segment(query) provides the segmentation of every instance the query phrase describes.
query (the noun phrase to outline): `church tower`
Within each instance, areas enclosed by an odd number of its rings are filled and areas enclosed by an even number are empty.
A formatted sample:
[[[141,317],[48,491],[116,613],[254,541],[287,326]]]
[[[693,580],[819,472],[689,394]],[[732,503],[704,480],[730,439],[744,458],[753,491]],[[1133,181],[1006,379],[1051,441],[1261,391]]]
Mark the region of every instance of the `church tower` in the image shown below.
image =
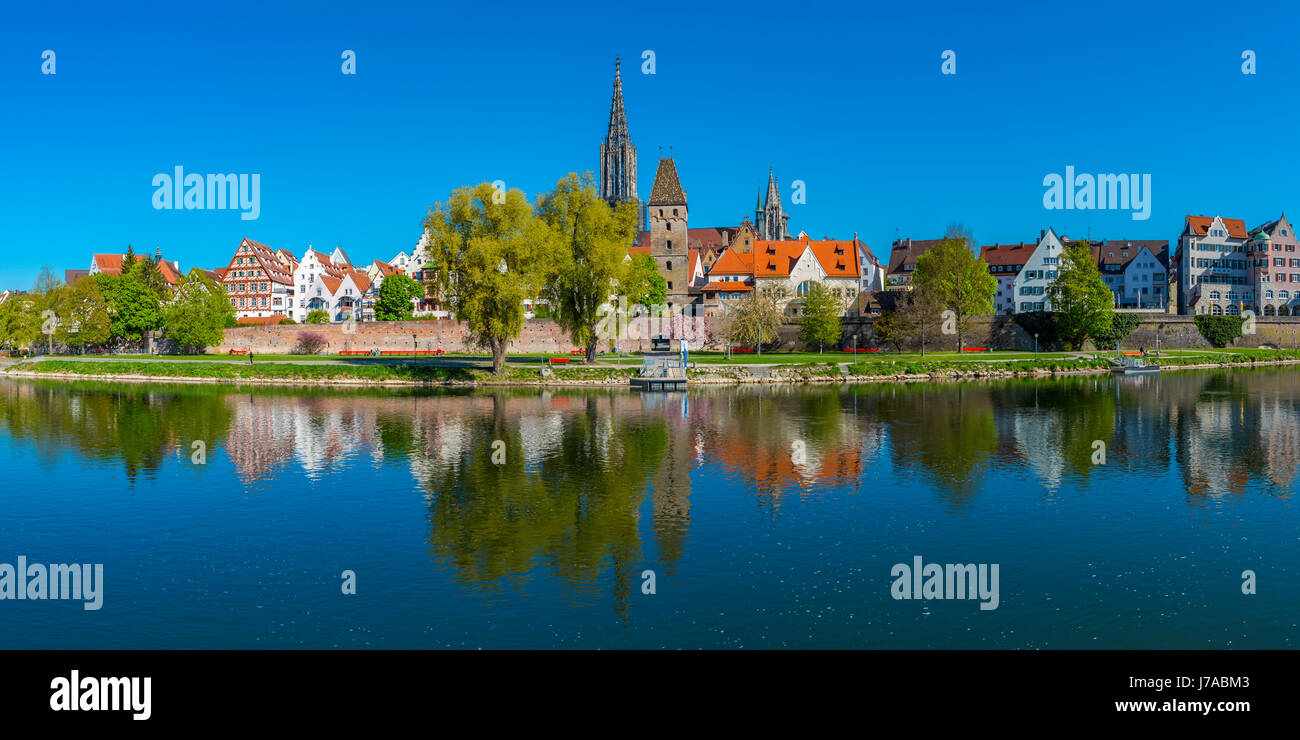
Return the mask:
[[[639,224],[644,228],[644,213],[637,195],[637,163],[636,150],[630,138],[624,104],[619,61],[616,57],[614,86],[607,134],[600,148],[601,161],[600,174],[600,194],[612,207],[625,200],[638,201]]]
[[[680,312],[690,301],[688,288],[690,279],[689,268],[688,228],[686,193],[681,186],[673,158],[660,158],[647,209],[650,238],[650,253],[667,285],[667,302],[672,312]]]
[[[779,189],[774,173],[770,167],[769,174],[769,180],[766,197],[760,208],[756,201],[755,223],[760,239],[768,241],[789,240],[788,222],[789,216],[784,213]]]

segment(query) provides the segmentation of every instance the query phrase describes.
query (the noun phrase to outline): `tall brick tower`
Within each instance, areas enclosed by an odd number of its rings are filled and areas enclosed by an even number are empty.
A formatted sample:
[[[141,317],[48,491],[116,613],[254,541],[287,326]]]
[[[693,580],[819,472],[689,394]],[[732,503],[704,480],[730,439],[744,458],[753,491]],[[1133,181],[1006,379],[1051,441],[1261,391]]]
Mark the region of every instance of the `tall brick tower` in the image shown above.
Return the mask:
[[[667,283],[667,301],[673,312],[680,312],[690,300],[688,293],[689,272],[687,200],[686,193],[682,188],[673,158],[660,158],[647,209],[651,255]]]

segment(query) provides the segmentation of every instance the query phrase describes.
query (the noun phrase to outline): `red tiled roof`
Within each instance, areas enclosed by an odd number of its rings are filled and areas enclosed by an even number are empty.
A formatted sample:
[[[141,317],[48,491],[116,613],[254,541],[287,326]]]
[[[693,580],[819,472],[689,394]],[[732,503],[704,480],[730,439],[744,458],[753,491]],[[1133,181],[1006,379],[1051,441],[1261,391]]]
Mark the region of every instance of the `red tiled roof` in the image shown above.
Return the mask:
[[[1188,215],[1186,219],[1186,229],[1196,236],[1205,236],[1209,227],[1214,223],[1214,217]],[[1244,239],[1249,237],[1243,219],[1221,218],[1223,224],[1227,227],[1230,237]]]
[[[1031,244],[1021,243],[1004,245],[998,244],[982,246],[980,256],[990,267],[997,266],[1023,266],[1039,245],[1035,243]]]
[[[117,254],[97,254],[93,254],[93,260],[99,272],[110,275],[120,275],[125,255]]]
[[[891,275],[907,271],[907,268],[914,268],[918,257],[944,241],[944,238],[928,240],[897,240],[892,244],[889,264],[887,272]]]
[[[742,281],[723,281],[721,282],[711,282],[707,283],[699,288],[703,291],[740,292],[753,290],[753,287]]]
[[[717,259],[709,271],[709,275],[753,275],[754,254],[744,253],[737,252],[732,249],[727,249]]]
[[[635,256],[641,254],[650,255],[651,253],[650,247],[648,244],[644,246],[633,246],[628,249],[629,256]],[[642,232],[647,234],[649,232]]]
[[[788,277],[795,265],[807,250],[811,250],[827,277],[858,277],[859,273],[856,243],[852,241],[837,241],[833,240],[813,241],[806,237],[797,241],[756,241],[754,245],[754,277]]]

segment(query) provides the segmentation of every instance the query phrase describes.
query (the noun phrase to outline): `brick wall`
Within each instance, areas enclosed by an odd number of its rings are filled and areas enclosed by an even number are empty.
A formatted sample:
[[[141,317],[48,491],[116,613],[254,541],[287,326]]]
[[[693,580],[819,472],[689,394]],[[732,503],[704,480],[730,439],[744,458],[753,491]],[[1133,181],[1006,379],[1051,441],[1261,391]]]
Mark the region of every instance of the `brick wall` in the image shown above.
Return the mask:
[[[322,335],[328,343],[324,352],[332,354],[342,350],[385,350],[410,351],[415,343],[419,350],[442,349],[448,353],[487,352],[469,341],[463,323],[449,320],[434,321],[370,322],[356,324],[354,333],[344,332],[346,324],[245,326],[225,330],[225,342],[209,352],[224,353],[229,349],[246,350],[265,354],[290,352],[301,332],[311,332]],[[521,335],[508,347],[511,353],[567,353],[574,348],[568,337],[551,319],[534,319],[525,321]]]

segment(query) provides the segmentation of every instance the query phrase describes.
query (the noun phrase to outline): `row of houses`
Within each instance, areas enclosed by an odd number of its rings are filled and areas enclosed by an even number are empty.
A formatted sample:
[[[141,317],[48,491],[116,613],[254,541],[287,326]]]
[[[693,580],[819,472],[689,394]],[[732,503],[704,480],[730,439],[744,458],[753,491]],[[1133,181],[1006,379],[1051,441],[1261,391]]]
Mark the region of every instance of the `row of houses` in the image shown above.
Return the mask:
[[[243,238],[225,266],[202,272],[225,288],[240,323],[274,323],[286,318],[302,323],[312,311],[324,311],[331,321],[374,320],[374,304],[383,279],[401,272],[427,287],[434,279],[426,239],[422,237],[411,254],[401,251],[388,262],[377,260],[365,265],[356,265],[341,246],[327,253],[309,246],[300,258],[285,249],[276,249],[248,238]],[[65,270],[65,280],[69,283],[92,274],[121,275],[125,254],[98,253],[93,255],[89,269]],[[417,316],[445,317],[432,290],[425,290],[412,306]],[[178,261],[163,259],[159,250],[154,260],[167,284],[174,287],[183,277]]]

